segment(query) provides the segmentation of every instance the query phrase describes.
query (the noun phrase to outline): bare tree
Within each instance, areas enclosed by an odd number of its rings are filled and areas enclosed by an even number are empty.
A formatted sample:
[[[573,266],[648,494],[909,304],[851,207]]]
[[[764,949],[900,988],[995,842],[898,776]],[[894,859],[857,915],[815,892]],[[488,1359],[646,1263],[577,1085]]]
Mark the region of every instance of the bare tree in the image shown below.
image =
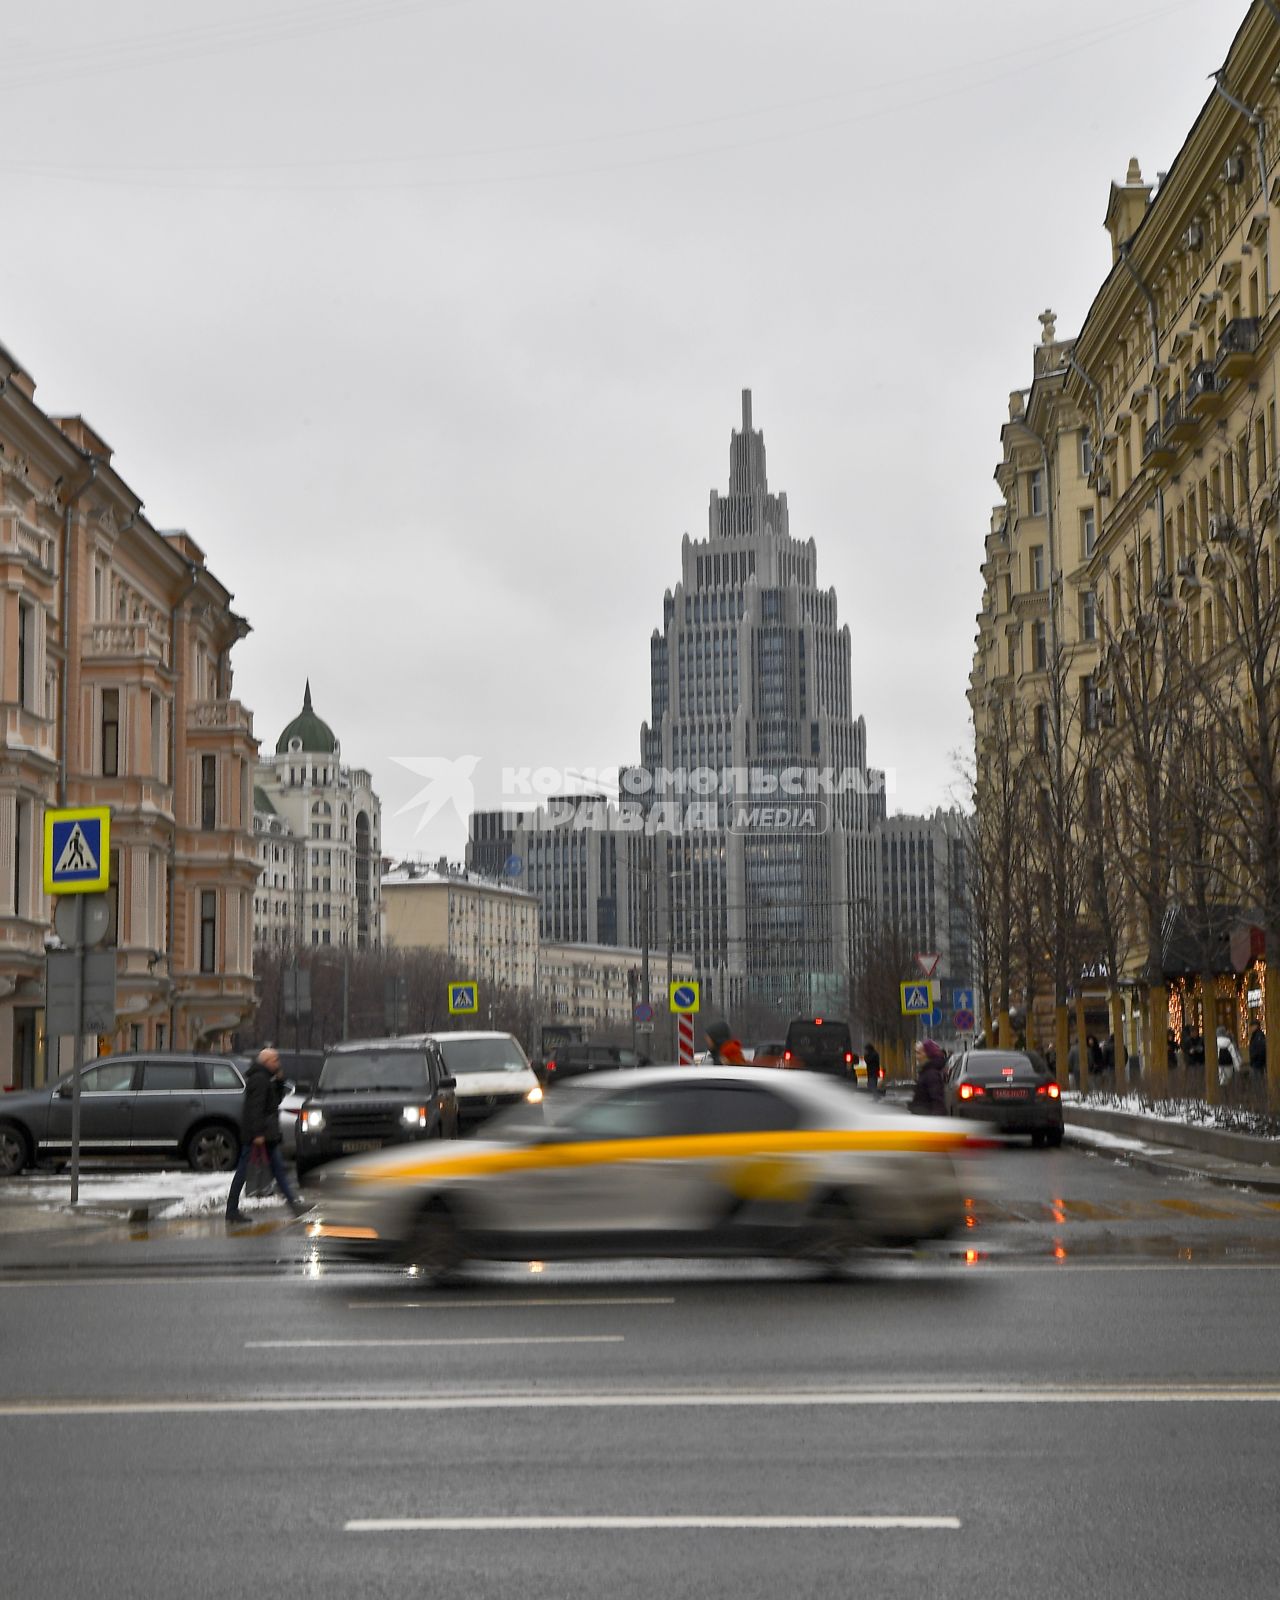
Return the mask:
[[[987,710],[986,728],[979,747],[971,839],[975,905],[982,924],[984,1001],[988,1012],[994,1007],[998,1044],[1008,1048],[1015,1042],[1010,1019],[1016,967],[1015,932],[1018,920],[1018,864],[1025,852],[1026,834],[1024,714],[1014,699],[996,695]]]
[[[1168,997],[1163,966],[1164,929],[1170,902],[1174,821],[1175,744],[1174,689],[1169,668],[1176,652],[1171,633],[1174,611],[1170,588],[1143,598],[1138,592],[1135,561],[1130,571],[1127,619],[1101,615],[1106,646],[1100,671],[1102,705],[1116,721],[1105,747],[1110,766],[1108,785],[1112,809],[1123,843],[1118,862],[1133,894],[1141,921],[1145,961],[1142,976],[1147,988],[1143,1057],[1156,1093],[1167,1088]]]
[[[1182,596],[1189,609],[1184,634],[1184,663],[1187,680],[1202,701],[1212,738],[1212,772],[1225,823],[1220,829],[1218,865],[1232,879],[1243,911],[1262,927],[1269,969],[1280,955],[1280,581],[1275,526],[1280,517],[1280,473],[1265,458],[1265,437],[1255,418],[1233,446],[1225,446],[1218,480],[1222,485],[1201,560],[1188,559],[1180,569]],[[1273,1104],[1280,1102],[1280,982],[1267,981],[1264,1000],[1269,1094]]]

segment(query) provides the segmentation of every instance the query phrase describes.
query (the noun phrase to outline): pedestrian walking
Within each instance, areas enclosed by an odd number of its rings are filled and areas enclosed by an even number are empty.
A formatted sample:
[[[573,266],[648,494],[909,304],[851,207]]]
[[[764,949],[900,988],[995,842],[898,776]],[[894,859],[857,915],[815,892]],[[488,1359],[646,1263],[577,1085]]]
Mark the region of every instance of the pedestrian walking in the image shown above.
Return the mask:
[[[867,1068],[867,1088],[868,1092],[879,1095],[883,1092],[883,1083],[881,1075],[880,1059],[878,1051],[873,1043],[869,1041],[864,1045],[863,1057]]]
[[[1267,1052],[1266,1035],[1260,1023],[1256,1023],[1249,1039],[1249,1055],[1250,1065],[1255,1073],[1265,1073],[1267,1064]]]
[[[279,1053],[269,1045],[260,1051],[246,1073],[239,1159],[232,1179],[226,1207],[226,1221],[233,1223],[247,1220],[239,1208],[239,1199],[246,1180],[250,1161],[256,1151],[263,1153],[269,1162],[276,1183],[295,1215],[301,1215],[307,1208],[290,1185],[280,1152],[279,1107],[286,1093]]]
[[[706,1027],[706,1039],[713,1063],[721,1065],[745,1065],[746,1061],[740,1042],[733,1037],[727,1024],[723,1021],[714,1021]]]
[[[917,1043],[915,1049],[915,1058],[917,1069],[917,1080],[910,1106],[912,1112],[925,1115],[945,1115],[945,1097],[943,1069],[946,1058],[941,1046],[931,1038]]]

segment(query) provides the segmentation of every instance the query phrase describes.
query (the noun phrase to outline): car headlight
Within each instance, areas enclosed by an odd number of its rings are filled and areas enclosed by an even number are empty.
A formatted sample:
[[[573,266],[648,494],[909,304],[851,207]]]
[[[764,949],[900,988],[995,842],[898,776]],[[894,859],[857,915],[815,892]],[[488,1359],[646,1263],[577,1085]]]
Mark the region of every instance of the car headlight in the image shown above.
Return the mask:
[[[544,1092],[541,1086],[535,1084],[527,1093],[525,1097],[526,1103],[535,1104],[541,1103],[544,1097]]]
[[[402,1111],[402,1121],[409,1126],[420,1126],[425,1127],[427,1120],[427,1108],[423,1106],[405,1106]]]
[[[323,1129],[325,1122],[324,1112],[320,1109],[311,1109],[302,1111],[301,1123],[304,1130],[308,1132],[318,1132]]]

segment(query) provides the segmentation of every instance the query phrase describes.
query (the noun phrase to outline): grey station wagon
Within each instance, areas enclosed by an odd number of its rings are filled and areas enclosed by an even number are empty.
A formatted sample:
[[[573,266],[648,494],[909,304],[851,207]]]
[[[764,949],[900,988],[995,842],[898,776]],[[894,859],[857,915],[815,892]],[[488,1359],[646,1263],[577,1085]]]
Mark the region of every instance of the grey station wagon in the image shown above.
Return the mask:
[[[225,1057],[162,1053],[113,1055],[87,1064],[81,1076],[81,1148],[85,1154],[117,1156],[180,1156],[196,1171],[224,1171],[233,1167],[239,1154],[244,1081],[237,1063]],[[0,1096],[0,1177],[11,1176],[38,1162],[68,1159],[71,1150],[72,1074],[67,1074],[52,1085]]]

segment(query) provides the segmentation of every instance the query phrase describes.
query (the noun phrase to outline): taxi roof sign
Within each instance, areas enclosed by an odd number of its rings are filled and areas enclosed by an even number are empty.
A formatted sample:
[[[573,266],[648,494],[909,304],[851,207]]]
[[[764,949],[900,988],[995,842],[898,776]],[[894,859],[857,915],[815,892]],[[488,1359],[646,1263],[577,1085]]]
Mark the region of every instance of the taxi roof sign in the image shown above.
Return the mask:
[[[105,807],[46,810],[44,819],[43,882],[45,892],[53,895],[99,893],[110,887],[110,809]]]
[[[700,1009],[700,991],[698,983],[690,980],[679,980],[671,982],[669,996],[670,1012],[678,1014],[694,1014]]]

